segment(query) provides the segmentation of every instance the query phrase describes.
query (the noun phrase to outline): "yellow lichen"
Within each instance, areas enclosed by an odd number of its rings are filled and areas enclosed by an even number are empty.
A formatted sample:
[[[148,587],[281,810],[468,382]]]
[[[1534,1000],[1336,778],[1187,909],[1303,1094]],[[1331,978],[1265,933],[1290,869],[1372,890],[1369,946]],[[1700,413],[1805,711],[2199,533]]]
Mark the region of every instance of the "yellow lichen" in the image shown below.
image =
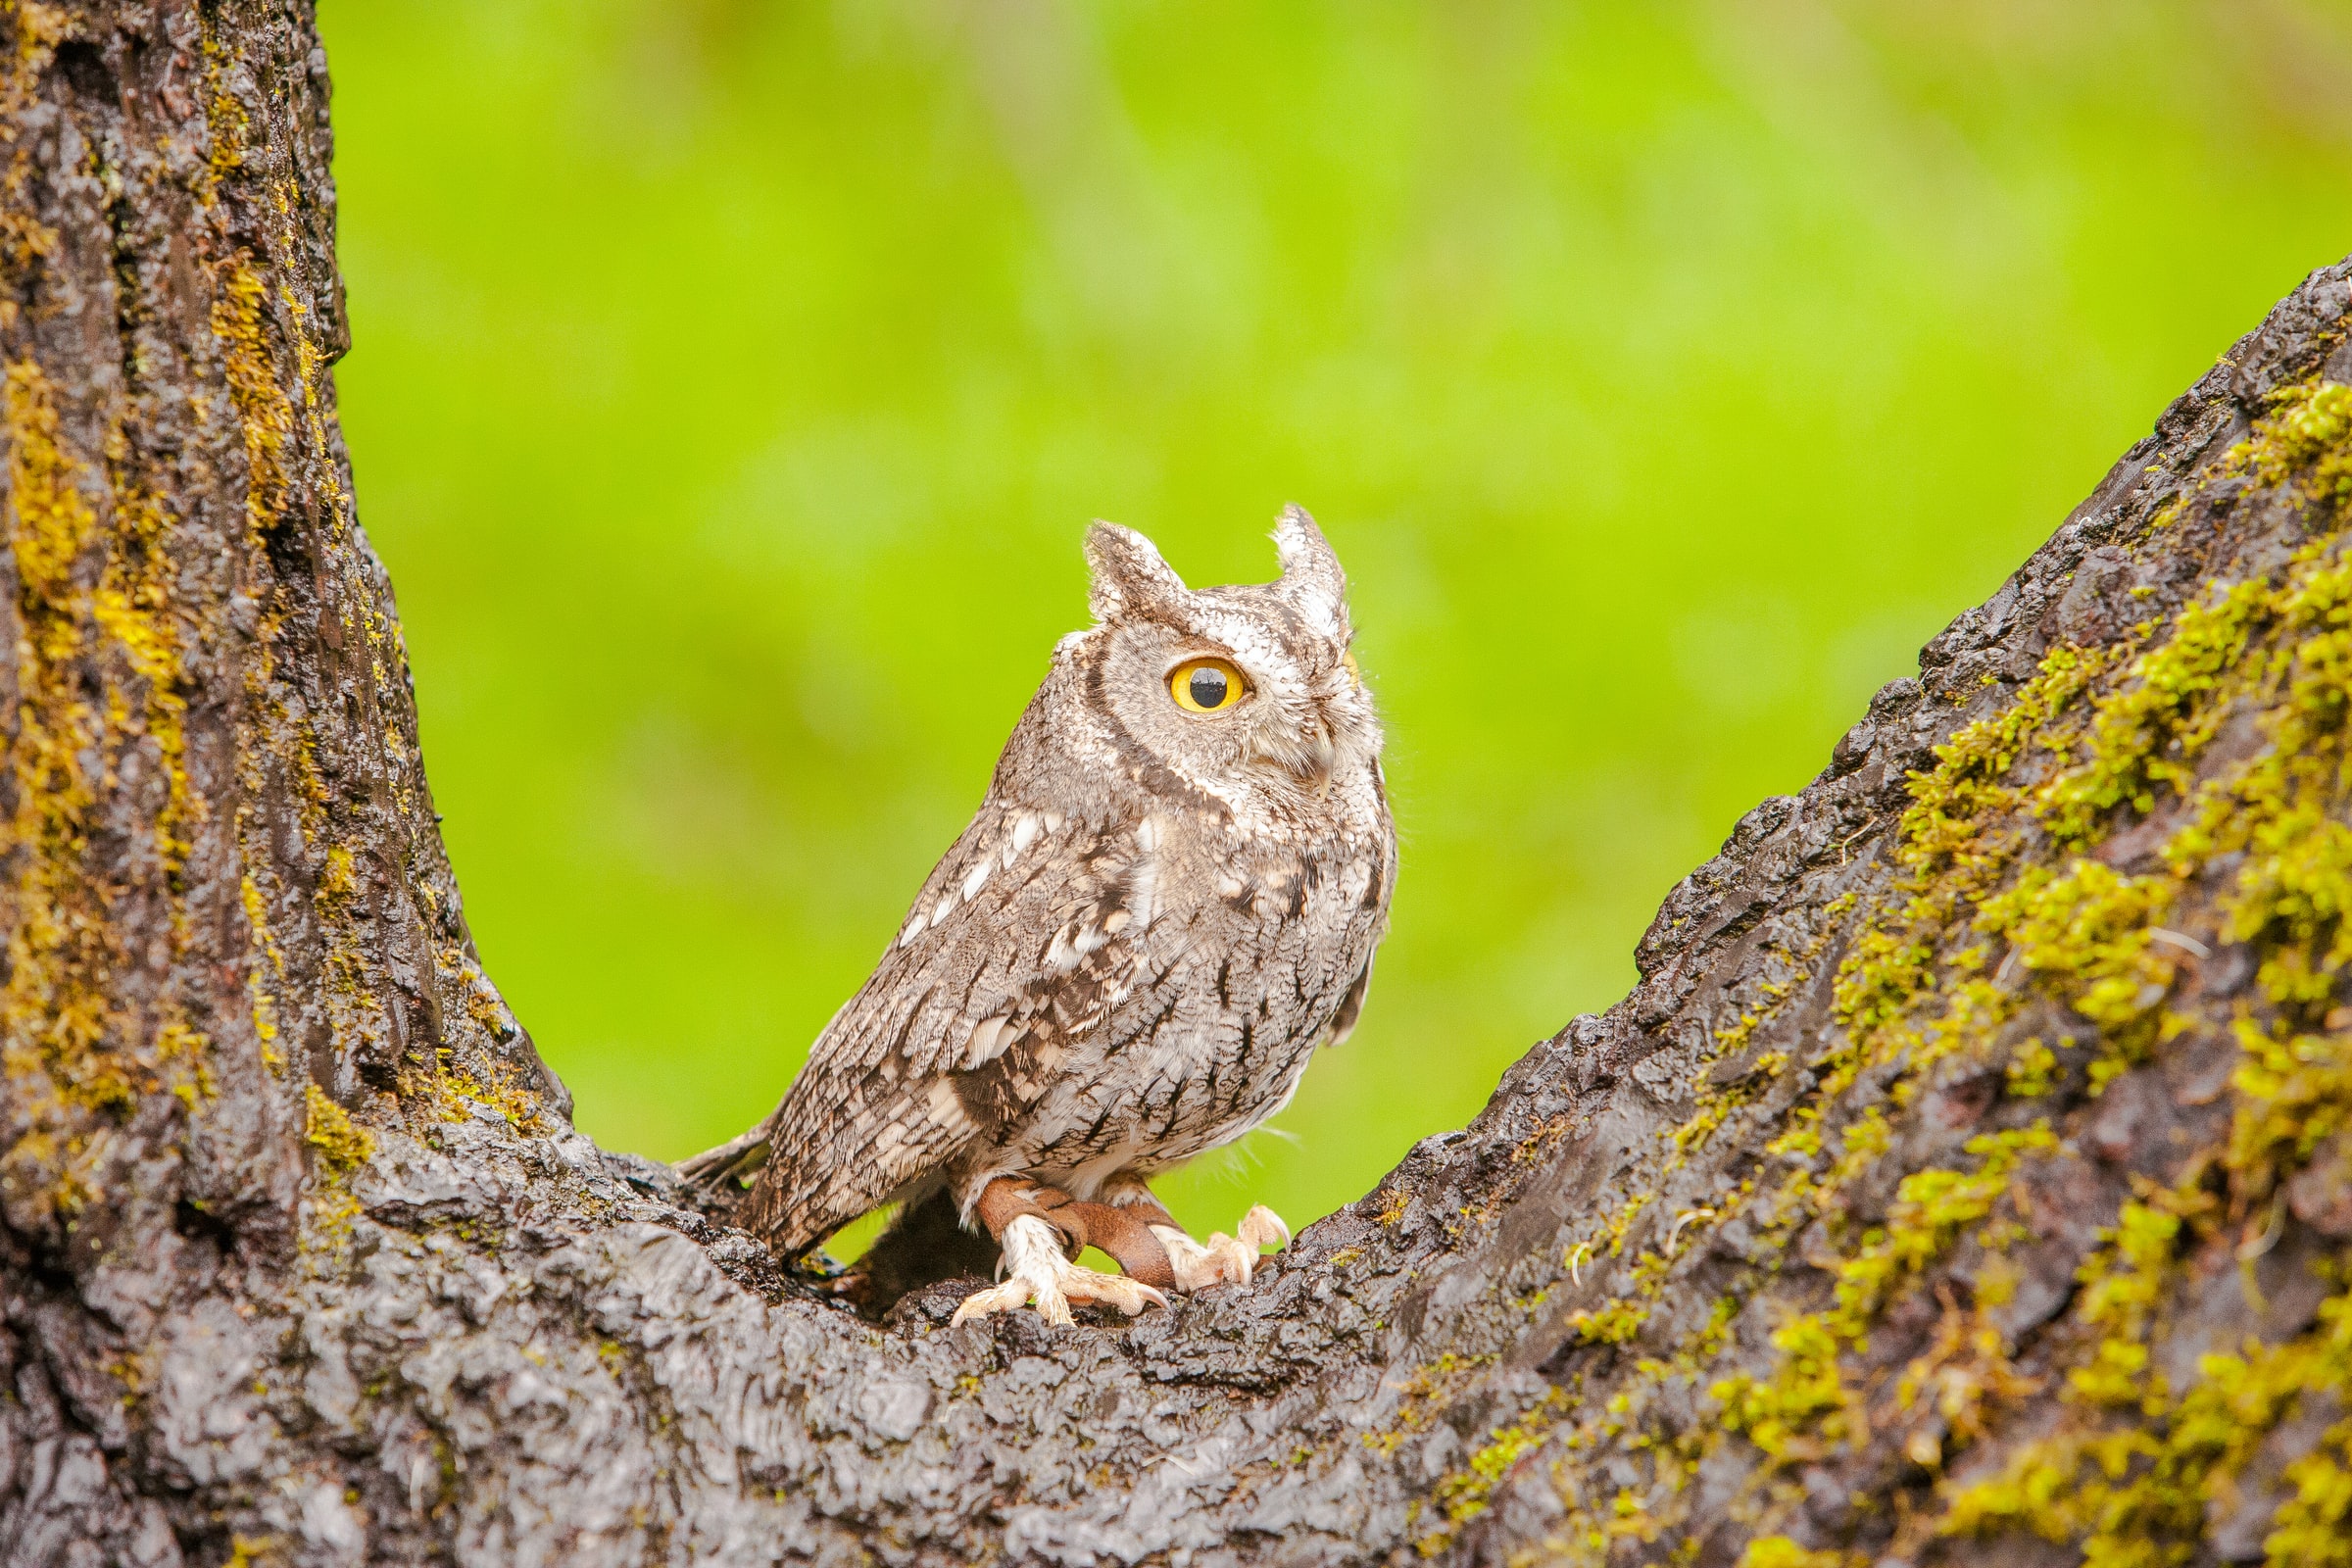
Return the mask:
[[[0,127],[21,125],[59,44],[74,34],[75,22],[65,10],[33,0],[19,0],[14,4],[15,47],[5,74],[0,76]],[[0,174],[0,267],[19,276],[30,272],[36,263],[56,252],[59,234],[36,217],[30,189],[34,169],[29,139],[11,133],[4,138],[14,144],[6,171]],[[15,297],[0,298],[0,325],[13,324],[20,308]]]
[[[537,1096],[519,1083],[511,1064],[493,1061],[477,1074],[459,1065],[448,1047],[437,1051],[433,1068],[423,1071],[408,1070],[401,1075],[400,1089],[403,1100],[437,1120],[458,1121],[469,1114],[472,1106],[479,1105],[494,1110],[518,1131],[536,1134],[546,1129]]]
[[[69,450],[55,391],[36,363],[24,359],[7,367],[4,403],[8,469],[7,543],[16,563],[19,708],[8,763],[14,775],[15,810],[0,827],[0,920],[8,934],[7,979],[0,986],[0,1064],[24,1114],[17,1140],[0,1154],[0,1184],[29,1210],[68,1218],[88,1197],[79,1169],[101,1118],[121,1115],[146,1094],[167,1091],[192,1109],[206,1092],[202,1036],[187,1026],[170,993],[137,1006],[118,1003],[113,990],[122,959],[108,882],[87,864],[93,831],[111,803],[125,751],[151,743],[167,778],[165,804],[149,825],[156,854],[167,869],[178,863],[193,811],[181,760],[178,642],[162,596],[168,517],[113,470],[77,462]],[[175,941],[183,919],[174,898],[168,906]]]
[[[1833,1550],[1804,1548],[1786,1536],[1770,1536],[1751,1541],[1741,1554],[1737,1568],[1849,1568],[1852,1564],[1866,1560],[1863,1555]]]
[[[248,537],[256,545],[282,513],[289,494],[286,446],[293,427],[292,406],[278,382],[274,359],[270,350],[263,311],[268,288],[242,252],[222,267],[220,295],[213,307],[211,324],[223,349],[226,377],[242,433],[248,471],[246,514]]]

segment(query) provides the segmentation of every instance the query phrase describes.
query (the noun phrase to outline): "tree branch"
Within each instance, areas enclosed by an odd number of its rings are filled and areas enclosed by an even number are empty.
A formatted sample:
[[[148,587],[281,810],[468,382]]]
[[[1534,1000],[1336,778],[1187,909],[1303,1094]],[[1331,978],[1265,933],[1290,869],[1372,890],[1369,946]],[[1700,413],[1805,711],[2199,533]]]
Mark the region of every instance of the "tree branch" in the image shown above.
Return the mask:
[[[1803,794],[1765,802],[1668,901],[1640,946],[1641,986],[1528,1054],[1469,1129],[1426,1141],[1365,1200],[1312,1227],[1247,1291],[1216,1291],[1134,1321],[1052,1330],[1024,1313],[948,1329],[962,1283],[914,1289],[877,1326],[821,1298],[641,1159],[597,1151],[478,964],[432,814],[392,593],[356,518],[328,368],[343,348],[323,65],[308,8],[239,0],[50,7],[19,1],[7,19],[0,358],[5,358],[8,558],[0,610],[0,916],[8,937],[0,1126],[0,1563],[1053,1561],[1973,1561],[2148,1545],[2202,1562],[2340,1552],[2352,1451],[2352,1017],[2346,694],[2352,663],[2350,263],[2317,272],[2178,404],[2003,589],[1930,644],[1920,676],[1886,686]]]

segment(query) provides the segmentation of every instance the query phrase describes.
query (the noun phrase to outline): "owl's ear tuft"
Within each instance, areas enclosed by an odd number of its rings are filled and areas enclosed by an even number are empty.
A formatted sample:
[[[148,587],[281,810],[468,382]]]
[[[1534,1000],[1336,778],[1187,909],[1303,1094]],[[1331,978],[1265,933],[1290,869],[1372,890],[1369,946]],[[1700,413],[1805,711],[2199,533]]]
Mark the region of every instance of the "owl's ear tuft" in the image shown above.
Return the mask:
[[[1153,606],[1172,604],[1188,591],[1178,574],[1165,563],[1151,540],[1136,530],[1099,520],[1088,530],[1084,545],[1092,575],[1089,597],[1090,612],[1102,622]]]
[[[1282,568],[1276,590],[1324,627],[1328,633],[1344,639],[1347,634],[1346,577],[1336,555],[1309,514],[1294,503],[1285,508],[1272,531]]]

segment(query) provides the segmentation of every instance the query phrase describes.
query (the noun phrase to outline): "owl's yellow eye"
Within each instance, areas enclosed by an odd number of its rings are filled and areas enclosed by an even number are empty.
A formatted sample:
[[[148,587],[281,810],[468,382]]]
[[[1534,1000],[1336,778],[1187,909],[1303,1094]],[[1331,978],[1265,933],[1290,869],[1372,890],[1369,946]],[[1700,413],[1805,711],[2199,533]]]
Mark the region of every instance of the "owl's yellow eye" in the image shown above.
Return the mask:
[[[1179,665],[1169,674],[1169,691],[1178,706],[1193,712],[1211,713],[1235,707],[1248,694],[1248,686],[1240,671],[1227,661],[1213,657],[1194,659]]]

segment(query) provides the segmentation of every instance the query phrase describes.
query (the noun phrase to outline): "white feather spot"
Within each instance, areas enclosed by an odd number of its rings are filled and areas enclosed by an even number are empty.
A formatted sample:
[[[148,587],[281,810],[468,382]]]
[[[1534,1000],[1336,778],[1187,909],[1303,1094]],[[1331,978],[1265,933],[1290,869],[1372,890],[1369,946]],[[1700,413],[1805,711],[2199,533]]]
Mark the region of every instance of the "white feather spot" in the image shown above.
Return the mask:
[[[1147,859],[1138,863],[1130,875],[1127,907],[1133,914],[1139,929],[1149,928],[1156,915],[1156,901],[1157,865],[1156,860]]]
[[[942,1077],[931,1085],[925,1097],[925,1103],[935,1123],[949,1129],[969,1126],[969,1117],[952,1081]]]
[[[994,869],[993,862],[984,858],[972,869],[961,886],[961,897],[967,902],[971,901]]]
[[[1056,934],[1046,955],[1045,960],[1049,967],[1065,972],[1074,968],[1083,958],[1102,948],[1108,940],[1108,934],[1101,928],[1091,927],[1073,932],[1066,927]]]
[[[922,934],[927,924],[925,915],[918,910],[910,919],[903,931],[900,940],[900,946],[904,947],[911,944]]]
[[[929,924],[935,929],[943,925],[956,905],[956,895],[952,891],[941,899],[931,913]]]
[[[999,1016],[984,1019],[975,1025],[968,1038],[962,1055],[962,1067],[969,1071],[1002,1054],[1013,1032],[1009,1018]]]
[[[1014,858],[1025,852],[1037,840],[1043,825],[1039,816],[1033,812],[1023,812],[1014,822],[1005,854],[1004,862],[1008,867]]]

